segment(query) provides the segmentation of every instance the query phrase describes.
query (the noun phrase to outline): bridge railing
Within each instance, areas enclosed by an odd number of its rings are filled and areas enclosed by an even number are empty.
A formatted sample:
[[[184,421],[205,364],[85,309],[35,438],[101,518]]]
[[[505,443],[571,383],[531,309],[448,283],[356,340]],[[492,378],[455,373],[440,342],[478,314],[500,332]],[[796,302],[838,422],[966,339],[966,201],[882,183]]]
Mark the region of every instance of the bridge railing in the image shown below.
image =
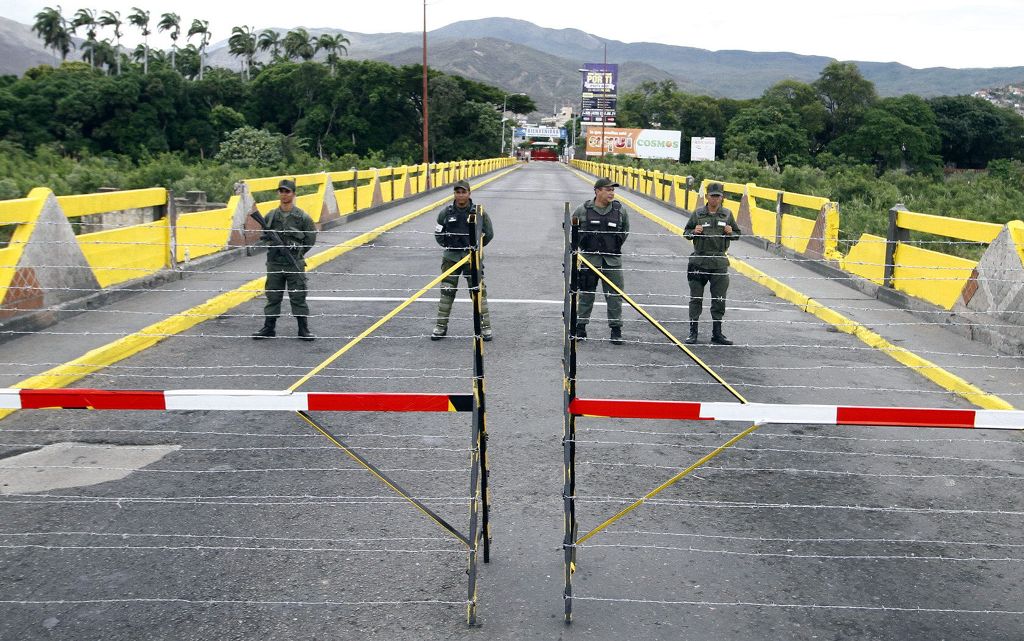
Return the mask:
[[[481,175],[515,163],[511,157],[480,160],[424,164],[378,169],[348,170],[310,174],[251,178],[240,180],[226,206],[203,211],[177,214],[172,193],[164,188],[118,191],[56,197],[48,187],[34,188],[26,198],[0,201],[0,227],[10,229],[10,241],[0,249],[0,321],[86,296],[95,291],[179,267],[185,262],[258,242],[259,230],[247,214],[254,206],[264,213],[277,205],[276,190],[280,178],[295,178],[299,192],[295,202],[321,227],[349,216],[459,180]],[[152,211],[154,221],[92,232],[84,217],[136,209]]]

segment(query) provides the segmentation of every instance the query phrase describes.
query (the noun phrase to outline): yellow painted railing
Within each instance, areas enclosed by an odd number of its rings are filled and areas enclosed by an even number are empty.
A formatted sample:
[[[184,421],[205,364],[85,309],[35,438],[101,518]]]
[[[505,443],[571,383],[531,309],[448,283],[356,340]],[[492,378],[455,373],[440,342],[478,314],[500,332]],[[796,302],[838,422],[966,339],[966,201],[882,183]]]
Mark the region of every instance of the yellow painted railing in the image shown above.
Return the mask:
[[[413,196],[433,187],[480,175],[514,164],[516,159],[502,157],[483,160],[296,175],[243,179],[242,193],[232,197],[226,207],[161,218],[152,222],[75,235],[74,239],[100,287],[107,287],[149,275],[181,263],[229,249],[233,233],[243,231],[247,210],[254,205],[264,214],[277,205],[276,193],[258,200],[257,196],[276,191],[281,178],[295,179],[300,194],[295,203],[310,214],[314,221],[323,224],[355,212]],[[37,266],[26,264],[24,249],[31,241],[45,207],[70,230],[71,220],[86,216],[134,209],[171,208],[170,193],[164,188],[117,191],[55,197],[48,188],[36,188],[25,198],[0,201],[0,226],[15,226],[9,244],[0,249],[0,318],[14,286]]]
[[[839,206],[826,198],[760,187],[756,185],[723,182],[726,207],[749,217],[750,233],[802,254],[807,253],[816,233],[822,242],[822,256],[837,263],[844,270],[880,285],[888,286],[947,309],[955,303],[977,267],[978,262],[909,243],[909,231],[933,234],[960,241],[989,244],[1006,229],[1024,266],[1024,222],[1015,220],[1003,225],[912,212],[893,208],[889,238],[864,233],[844,256],[838,250],[838,239],[840,223]],[[606,176],[626,187],[687,210],[694,210],[710,181],[706,180],[695,190],[692,179],[682,176],[584,160],[573,160],[574,166],[593,175]],[[793,209],[801,210],[812,216],[793,215]]]

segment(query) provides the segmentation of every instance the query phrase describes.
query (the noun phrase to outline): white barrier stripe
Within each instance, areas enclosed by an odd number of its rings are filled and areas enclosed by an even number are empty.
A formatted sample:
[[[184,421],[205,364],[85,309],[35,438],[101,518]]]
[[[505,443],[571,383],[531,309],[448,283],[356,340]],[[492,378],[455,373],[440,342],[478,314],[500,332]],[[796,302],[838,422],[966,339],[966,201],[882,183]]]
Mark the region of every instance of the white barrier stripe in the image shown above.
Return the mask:
[[[762,421],[783,424],[837,424],[837,407],[818,405],[787,405],[752,403],[744,404],[714,402],[701,404],[700,414],[709,420],[730,421]]]
[[[238,393],[231,391],[186,390],[164,392],[166,408],[170,410],[279,411],[308,411],[308,393],[292,393],[276,391],[246,391]]]
[[[1024,430],[1024,411],[988,410],[977,410],[975,413],[975,428],[988,429],[1020,430]]]
[[[0,389],[0,409],[21,409],[20,389],[7,388],[5,389]]]

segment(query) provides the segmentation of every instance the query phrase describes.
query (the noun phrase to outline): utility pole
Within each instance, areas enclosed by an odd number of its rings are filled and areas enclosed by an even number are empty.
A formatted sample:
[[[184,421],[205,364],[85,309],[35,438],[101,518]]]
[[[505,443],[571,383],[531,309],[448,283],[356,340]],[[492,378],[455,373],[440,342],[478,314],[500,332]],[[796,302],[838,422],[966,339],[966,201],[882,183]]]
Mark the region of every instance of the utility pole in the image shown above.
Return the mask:
[[[427,57],[426,0],[423,0],[423,42],[422,46],[423,54],[422,102],[423,120],[423,164],[429,166],[429,127],[428,104],[428,84]],[[429,171],[427,167],[427,176],[426,187],[430,189]]]

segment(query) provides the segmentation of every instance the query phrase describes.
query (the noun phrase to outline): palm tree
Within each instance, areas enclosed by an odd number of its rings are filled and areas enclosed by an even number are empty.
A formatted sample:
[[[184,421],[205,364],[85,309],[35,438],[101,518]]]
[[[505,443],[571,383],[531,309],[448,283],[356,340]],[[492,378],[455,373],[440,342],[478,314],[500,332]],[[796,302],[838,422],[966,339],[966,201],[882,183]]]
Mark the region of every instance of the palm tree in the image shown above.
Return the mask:
[[[61,54],[61,60],[65,60],[70,51],[74,46],[71,36],[71,32],[68,28],[68,22],[63,18],[60,4],[56,8],[48,7],[36,14],[32,31],[38,35],[43,40],[46,47],[52,49],[56,61],[58,50]]]
[[[184,76],[191,80],[196,79],[200,72],[201,67],[199,50],[192,44],[188,44],[178,51],[177,64],[177,70]]]
[[[280,55],[282,44],[280,33],[272,29],[266,29],[259,33],[257,46],[262,51],[266,51],[270,50],[272,59],[275,62],[280,59]]]
[[[96,19],[99,25],[107,27],[112,26],[114,29],[114,33],[116,46],[115,50],[116,64],[116,73],[120,76],[121,69],[120,42],[120,38],[122,34],[121,27],[124,23],[120,18],[120,12],[106,10]]]
[[[257,36],[254,28],[248,26],[240,27],[235,26],[232,30],[232,34],[228,40],[229,52],[232,56],[243,58],[243,73],[245,80],[250,80],[250,72],[257,49]]]
[[[340,33],[335,35],[327,34],[323,34],[313,39],[316,52],[322,50],[327,52],[326,61],[331,70],[333,76],[336,70],[337,65],[340,60],[339,52],[343,55],[347,54],[347,46],[351,42]]]
[[[128,17],[128,22],[140,29],[141,33],[144,37],[144,41],[142,45],[144,53],[143,58],[144,74],[148,74],[148,64],[149,56],[148,37],[151,33],[149,28],[150,16],[150,12],[133,6],[133,11]]]
[[[299,28],[293,31],[289,31],[286,35],[283,42],[283,46],[286,58],[291,59],[296,57],[301,58],[305,61],[312,59],[315,54],[315,50],[312,43],[310,35],[304,28]]]
[[[82,50],[88,53],[96,68],[105,68],[108,75],[115,66],[119,64],[120,55],[108,40],[97,40],[94,39],[85,41],[82,45]]]
[[[83,50],[88,49],[89,55],[90,65],[95,66],[94,54],[97,48],[96,41],[96,28],[98,25],[97,19],[94,11],[90,9],[80,8],[76,12],[71,24],[74,30],[83,26],[87,28],[87,42],[82,46]]]
[[[172,12],[162,14],[157,26],[159,31],[170,31],[170,38],[172,39],[171,58],[171,67],[176,69],[175,59],[177,48],[176,42],[180,34],[180,16]]]
[[[131,53],[132,60],[137,63],[142,62],[151,61],[155,63],[163,63],[167,62],[167,56],[161,49],[151,49],[147,46],[140,43]]]
[[[191,38],[194,34],[200,36],[200,40],[198,49],[199,53],[199,69],[198,78],[201,82],[203,78],[203,69],[205,61],[205,51],[211,37],[208,21],[197,19],[193,19],[192,23],[187,33],[187,38]]]

